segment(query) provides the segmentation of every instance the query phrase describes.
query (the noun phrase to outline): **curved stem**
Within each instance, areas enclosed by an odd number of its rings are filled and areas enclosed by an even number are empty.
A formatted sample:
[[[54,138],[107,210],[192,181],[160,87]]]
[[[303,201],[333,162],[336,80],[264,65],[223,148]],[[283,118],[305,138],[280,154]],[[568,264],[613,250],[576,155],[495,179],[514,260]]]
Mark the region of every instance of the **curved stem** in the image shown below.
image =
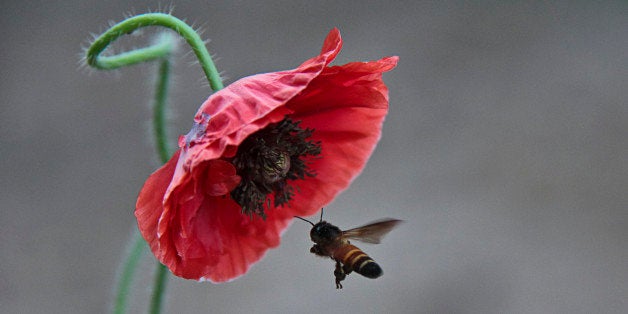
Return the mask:
[[[150,13],[129,18],[113,26],[94,41],[87,50],[86,62],[91,66],[100,69],[108,70],[136,64],[142,62],[161,59],[154,104],[153,121],[157,152],[162,163],[166,162],[171,154],[170,147],[167,137],[165,110],[167,101],[170,66],[169,57],[176,46],[172,36],[163,36],[155,45],[115,55],[105,57],[100,55],[110,44],[122,35],[130,34],[137,29],[148,26],[163,26],[173,30],[186,39],[187,43],[191,46],[201,65],[211,87],[214,92],[223,88],[222,80],[200,36],[187,24],[173,16],[161,13]],[[134,244],[125,261],[124,268],[118,281],[118,290],[114,309],[114,313],[121,314],[126,311],[127,298],[137,265],[142,252],[145,246],[142,238],[136,230],[134,234]],[[152,297],[150,305],[150,313],[157,314],[161,312],[163,297],[167,280],[167,268],[158,262],[156,271]]]
[[[87,52],[87,63],[91,66],[101,69],[114,69],[119,67],[133,64],[144,61],[153,60],[163,55],[165,47],[153,46],[129,52],[107,57],[99,56],[101,52],[105,50],[108,45],[122,35],[129,34],[140,28],[148,26],[161,26],[169,28],[181,35],[192,48],[200,63],[212,89],[216,91],[224,87],[221,80],[218,72],[203,42],[198,34],[189,25],[177,18],[171,15],[162,13],[149,13],[132,17],[117,24],[112,27],[100,36],[92,43]]]

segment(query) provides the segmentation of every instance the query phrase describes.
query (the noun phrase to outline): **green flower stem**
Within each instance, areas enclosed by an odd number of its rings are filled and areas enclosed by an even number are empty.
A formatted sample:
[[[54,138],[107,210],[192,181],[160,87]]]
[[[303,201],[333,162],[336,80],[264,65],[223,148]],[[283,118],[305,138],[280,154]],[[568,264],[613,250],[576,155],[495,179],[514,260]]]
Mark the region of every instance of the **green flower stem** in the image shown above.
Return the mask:
[[[156,148],[161,162],[166,163],[172,153],[167,135],[166,118],[166,106],[167,102],[170,72],[170,62],[169,58],[164,58],[160,63],[157,82],[154,107],[153,108],[153,127],[154,131]]]
[[[155,270],[154,280],[149,313],[152,314],[157,314],[161,313],[162,306],[163,302],[163,297],[167,280],[167,269],[162,263],[158,263],[156,271]]]
[[[139,230],[134,230],[133,238],[132,239],[133,243],[130,251],[123,266],[123,270],[118,279],[118,290],[116,296],[114,310],[114,314],[122,314],[126,312],[127,298],[129,294],[129,289],[139,261],[146,247],[145,242],[138,231]]]
[[[169,58],[176,45],[172,36],[162,36],[158,42],[151,46],[111,56],[99,56],[110,44],[122,35],[130,34],[137,29],[148,26],[163,26],[173,30],[183,37],[192,48],[208,80],[210,87],[216,92],[224,87],[219,74],[200,36],[187,24],[173,16],[161,13],[150,13],[129,18],[113,26],[94,41],[87,50],[86,62],[91,66],[98,69],[109,70],[153,60],[161,60],[158,77],[154,105],[154,114],[153,118],[155,141],[157,152],[162,163],[166,163],[172,153],[168,140],[165,114],[168,92],[170,72],[170,62]],[[141,254],[145,249],[144,242],[138,231],[135,231],[132,248],[126,258],[121,276],[118,280],[118,287],[114,309],[114,313],[119,314],[125,313],[130,288]],[[153,291],[150,304],[150,313],[155,314],[161,313],[167,278],[167,269],[163,264],[158,263],[154,279]]]
[[[167,133],[166,120],[165,116],[170,74],[170,62],[169,58],[164,58],[161,62],[159,68],[153,112],[153,124],[156,143],[157,152],[162,163],[166,163],[172,153],[166,133]],[[153,291],[151,297],[150,308],[149,313],[153,314],[157,314],[161,313],[164,293],[166,288],[167,278],[167,269],[162,263],[157,263],[153,285]]]
[[[130,34],[137,29],[148,26],[161,26],[169,28],[175,31],[184,38],[192,48],[200,63],[212,89],[216,91],[224,87],[218,72],[200,36],[189,25],[177,18],[171,15],[162,13],[149,13],[135,16],[127,19],[113,26],[94,41],[87,51],[87,62],[89,65],[99,69],[114,69],[119,67],[156,59],[162,57],[165,49],[157,45],[108,57],[99,56],[102,51],[112,42],[124,34]]]

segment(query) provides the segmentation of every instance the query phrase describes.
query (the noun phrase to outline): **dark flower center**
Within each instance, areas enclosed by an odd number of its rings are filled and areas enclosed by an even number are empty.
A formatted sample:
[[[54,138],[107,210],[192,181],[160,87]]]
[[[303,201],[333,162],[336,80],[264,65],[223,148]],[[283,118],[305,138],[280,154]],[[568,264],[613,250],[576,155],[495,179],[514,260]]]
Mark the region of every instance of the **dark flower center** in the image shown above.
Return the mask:
[[[236,168],[237,172],[242,178],[241,183],[231,192],[231,196],[242,208],[243,212],[249,215],[256,214],[265,218],[264,210],[271,207],[271,200],[269,196],[274,195],[274,207],[283,206],[294,196],[294,189],[287,181],[316,176],[314,172],[307,168],[307,159],[321,154],[321,143],[310,140],[314,129],[303,129],[299,127],[299,123],[286,118],[278,123],[272,124],[246,138],[240,146],[232,162]]]

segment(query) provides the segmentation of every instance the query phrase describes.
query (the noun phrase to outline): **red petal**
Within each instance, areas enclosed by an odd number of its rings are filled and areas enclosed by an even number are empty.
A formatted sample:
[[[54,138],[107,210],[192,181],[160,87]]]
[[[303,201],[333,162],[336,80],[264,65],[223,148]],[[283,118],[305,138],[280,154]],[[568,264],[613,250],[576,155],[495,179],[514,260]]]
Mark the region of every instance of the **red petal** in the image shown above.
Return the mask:
[[[175,262],[167,265],[175,275],[185,278],[192,279],[209,280],[213,282],[222,282],[232,280],[246,272],[250,266],[262,258],[267,250],[279,245],[281,231],[286,228],[292,217],[284,213],[278,214],[274,212],[269,214],[265,221],[258,217],[251,218],[241,214],[241,208],[230,199],[221,197],[211,197],[204,199],[200,207],[193,210],[196,214],[194,218],[188,221],[176,220],[175,223],[187,224],[192,233],[184,237],[182,233],[178,232],[182,226],[170,226],[171,236],[176,245],[177,251],[169,252],[169,255],[179,254],[179,256],[164,259]]]
[[[196,184],[200,186],[197,188],[211,196],[219,196],[227,194],[238,186],[241,180],[240,176],[237,175],[235,167],[229,162],[222,160],[211,160],[202,164],[203,167],[199,167],[197,171],[193,173]]]
[[[289,213],[277,211],[269,212],[265,221],[258,217],[253,219],[241,213],[241,208],[225,195],[216,197],[201,193],[196,189],[202,187],[190,184],[177,188],[176,203],[161,204],[162,198],[173,177],[180,152],[179,150],[169,162],[150,176],[140,193],[136,206],[136,215],[140,232],[149,244],[156,257],[176,275],[190,279],[205,279],[215,282],[222,282],[231,280],[243,274],[256,262],[262,258],[268,249],[279,245],[281,232],[286,228],[292,217]],[[217,166],[208,168],[219,169],[223,165]]]
[[[311,215],[329,203],[338,194],[347,187],[354,178],[361,172],[380,137],[382,124],[388,109],[388,91],[381,78],[382,72],[392,69],[396,64],[397,56],[370,62],[351,63],[343,66],[328,68],[317,79],[313,81],[306,91],[291,101],[287,106],[294,107],[295,113],[290,116],[294,119],[302,121],[301,126],[315,129],[312,140],[322,142],[322,151],[320,156],[311,162],[310,169],[316,172],[316,177],[294,182],[300,192],[296,194],[291,202],[295,215]]]
[[[163,210],[163,196],[170,183],[175,170],[180,151],[177,151],[166,164],[152,174],[147,180],[141,190],[137,200],[135,213],[138,223],[138,227],[142,235],[149,245],[155,255],[159,257],[159,247],[157,239],[157,225]]]
[[[241,79],[231,84],[210,96],[206,102],[200,107],[195,117],[195,126],[184,142],[180,140],[180,147],[187,150],[185,167],[193,168],[202,161],[220,158],[228,147],[239,145],[245,138],[271,123],[279,122],[291,111],[283,105],[289,101],[304,90],[325,68],[338,54],[342,45],[341,38],[338,29],[333,29],[328,35],[319,56],[307,60],[297,68],[293,70],[260,74]]]
[[[328,34],[324,41],[321,51],[320,55],[327,55],[326,59],[327,63],[324,65],[328,65],[331,61],[335,59],[337,55],[340,51],[342,47],[342,41],[341,37],[340,32],[337,28],[333,28]]]

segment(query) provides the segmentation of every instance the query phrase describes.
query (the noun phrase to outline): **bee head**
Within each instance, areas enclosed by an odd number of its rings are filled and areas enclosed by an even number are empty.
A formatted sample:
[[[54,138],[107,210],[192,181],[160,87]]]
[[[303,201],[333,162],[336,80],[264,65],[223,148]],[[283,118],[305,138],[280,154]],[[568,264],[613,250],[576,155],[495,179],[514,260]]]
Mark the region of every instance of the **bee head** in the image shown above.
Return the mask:
[[[337,227],[331,224],[324,221],[321,221],[313,226],[310,232],[310,236],[312,241],[316,243],[325,242],[330,241],[341,235],[342,231]]]
[[[333,240],[342,234],[342,231],[337,227],[327,222],[322,220],[323,213],[323,209],[321,209],[321,214],[319,222],[315,224],[308,220],[298,216],[294,217],[307,222],[313,226],[310,232],[310,236],[312,241],[316,243],[322,243],[329,242]]]

